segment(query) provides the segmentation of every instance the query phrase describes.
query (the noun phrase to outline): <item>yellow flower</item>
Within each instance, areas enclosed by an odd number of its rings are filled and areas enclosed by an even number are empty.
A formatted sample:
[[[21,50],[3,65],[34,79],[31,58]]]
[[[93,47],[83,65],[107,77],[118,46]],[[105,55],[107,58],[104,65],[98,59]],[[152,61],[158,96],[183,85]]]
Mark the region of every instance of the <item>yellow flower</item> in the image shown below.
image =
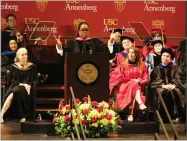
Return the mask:
[[[99,114],[97,110],[95,109],[93,109],[93,111],[92,109],[88,115],[89,118],[92,117],[90,118],[94,117],[98,117],[98,113]]]
[[[109,107],[108,103],[107,103],[103,101],[104,102],[100,102],[98,105],[99,107],[108,108],[109,108]]]
[[[97,121],[96,123],[92,123],[92,126],[97,127],[99,127],[97,126],[99,125]]]
[[[67,111],[65,107],[63,109],[62,107],[61,113],[64,115],[66,112]]]
[[[100,117],[104,114],[102,113],[98,113],[98,118],[102,118]]]
[[[113,119],[109,121],[110,124],[115,125],[115,119],[114,121]]]
[[[79,122],[78,118],[74,118],[76,119],[73,121],[73,123],[78,125],[79,123]]]
[[[90,104],[84,103],[85,104],[81,104],[79,108],[81,110],[85,110],[90,108]]]
[[[107,125],[109,124],[109,120],[105,118],[100,121],[102,123],[100,124]]]
[[[114,111],[110,109],[109,111],[108,109],[108,113],[112,115],[114,117],[115,116],[115,112]]]

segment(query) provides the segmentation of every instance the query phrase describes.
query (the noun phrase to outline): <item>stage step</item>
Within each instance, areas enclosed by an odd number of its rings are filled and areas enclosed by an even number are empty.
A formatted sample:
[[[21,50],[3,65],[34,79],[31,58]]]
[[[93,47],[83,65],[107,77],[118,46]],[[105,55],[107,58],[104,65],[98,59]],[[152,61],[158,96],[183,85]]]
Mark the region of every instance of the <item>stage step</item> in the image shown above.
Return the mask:
[[[58,112],[58,109],[56,108],[36,108],[36,112],[48,112],[49,111],[54,112]]]
[[[20,132],[24,134],[40,134],[51,135],[55,135],[55,133],[54,124],[50,121],[45,121],[44,120],[37,122],[38,121],[34,122],[31,122],[27,121],[23,123],[21,123],[20,128]]]
[[[63,98],[37,98],[36,100],[36,104],[54,104],[58,105],[60,101],[63,101],[65,99]]]
[[[118,132],[119,135],[132,134],[149,134],[159,132],[159,124],[155,122],[131,122],[123,121],[123,123],[122,127]]]
[[[119,135],[134,134],[152,134],[157,132],[158,134],[159,130],[159,124],[157,124],[154,122],[127,122],[123,121],[123,123],[122,127],[118,132]],[[55,134],[54,124],[50,121],[47,121],[43,120],[39,122],[32,122],[26,121],[25,123],[21,123],[21,133],[26,134],[45,134],[49,136],[54,136]]]
[[[36,99],[38,102],[45,101],[60,101],[65,99],[63,98],[38,98]]]
[[[37,92],[47,92],[45,91],[50,92],[59,92],[64,91],[64,85],[39,85],[37,88]]]

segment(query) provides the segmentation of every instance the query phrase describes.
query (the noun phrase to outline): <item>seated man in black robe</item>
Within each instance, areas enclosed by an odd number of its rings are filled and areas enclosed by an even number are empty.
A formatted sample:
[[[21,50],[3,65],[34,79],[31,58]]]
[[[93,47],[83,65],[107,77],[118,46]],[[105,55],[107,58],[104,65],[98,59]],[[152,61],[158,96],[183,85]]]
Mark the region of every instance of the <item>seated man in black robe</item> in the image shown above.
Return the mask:
[[[173,122],[178,122],[183,119],[184,110],[185,98],[183,89],[185,88],[179,84],[181,84],[181,81],[178,76],[176,72],[177,72],[177,66],[172,63],[173,57],[174,59],[174,54],[172,50],[167,48],[163,48],[161,52],[161,64],[159,65],[154,68],[151,74],[151,89],[152,87],[155,91],[157,95],[161,95],[166,105],[168,111],[170,115],[173,120]],[[159,96],[156,97],[158,98],[157,105],[159,110],[162,118],[163,118],[164,121],[167,121],[166,116],[160,101]]]

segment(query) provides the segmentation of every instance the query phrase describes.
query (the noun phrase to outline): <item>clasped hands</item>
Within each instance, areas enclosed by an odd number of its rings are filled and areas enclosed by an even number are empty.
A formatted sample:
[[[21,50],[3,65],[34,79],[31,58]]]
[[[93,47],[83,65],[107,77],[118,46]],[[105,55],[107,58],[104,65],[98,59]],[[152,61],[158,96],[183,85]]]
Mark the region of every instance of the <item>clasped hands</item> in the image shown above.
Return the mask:
[[[29,95],[30,95],[30,91],[31,87],[30,85],[24,83],[20,83],[19,86],[24,86],[28,94]]]
[[[172,90],[176,88],[176,85],[172,84],[168,84],[166,85],[162,85],[162,88],[170,90]]]

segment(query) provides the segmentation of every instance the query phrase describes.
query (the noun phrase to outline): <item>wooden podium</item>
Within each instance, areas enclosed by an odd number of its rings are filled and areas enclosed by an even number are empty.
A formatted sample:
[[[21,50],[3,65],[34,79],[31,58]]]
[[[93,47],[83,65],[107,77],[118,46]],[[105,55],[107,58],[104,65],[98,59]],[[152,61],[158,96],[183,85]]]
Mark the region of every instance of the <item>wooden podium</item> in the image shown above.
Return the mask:
[[[70,86],[74,89],[75,98],[83,99],[82,98],[88,95],[90,95],[92,101],[95,100],[99,102],[104,101],[108,101],[109,99],[109,54],[107,53],[95,53],[91,54],[87,53],[67,53],[65,57],[64,72],[64,83],[65,87],[64,92],[65,104],[67,104],[71,95],[70,90]]]

